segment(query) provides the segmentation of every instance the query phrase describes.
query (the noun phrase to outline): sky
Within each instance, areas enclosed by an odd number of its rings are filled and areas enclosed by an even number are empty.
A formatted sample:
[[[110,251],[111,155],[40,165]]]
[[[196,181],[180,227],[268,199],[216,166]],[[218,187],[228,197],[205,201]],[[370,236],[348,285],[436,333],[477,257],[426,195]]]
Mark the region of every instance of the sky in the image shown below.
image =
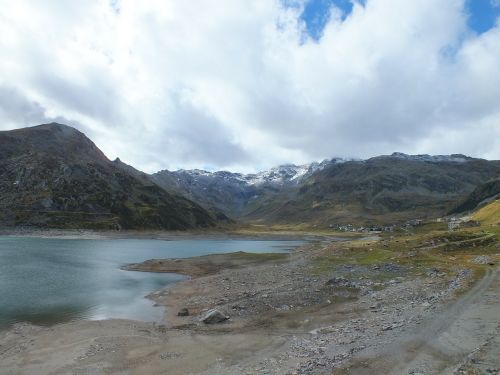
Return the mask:
[[[146,172],[195,168],[252,172],[287,163],[303,163],[335,157],[365,158],[397,151],[412,154],[460,154],[500,160],[500,0],[191,0],[89,0],[83,1],[37,0],[0,0],[0,131],[55,121],[76,127],[92,139],[110,159],[117,158]]]

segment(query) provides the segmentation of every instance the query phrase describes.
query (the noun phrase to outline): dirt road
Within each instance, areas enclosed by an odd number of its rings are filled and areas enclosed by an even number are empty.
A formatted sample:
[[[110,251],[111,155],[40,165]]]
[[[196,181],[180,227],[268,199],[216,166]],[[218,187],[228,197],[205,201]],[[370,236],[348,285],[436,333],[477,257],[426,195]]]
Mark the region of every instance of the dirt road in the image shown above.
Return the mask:
[[[390,345],[380,348],[374,348],[365,352],[361,352],[351,361],[351,365],[345,368],[343,372],[351,374],[462,374],[500,373],[500,272],[497,268],[488,270],[485,275],[473,288],[449,305],[444,306],[418,327],[418,333],[400,336]]]

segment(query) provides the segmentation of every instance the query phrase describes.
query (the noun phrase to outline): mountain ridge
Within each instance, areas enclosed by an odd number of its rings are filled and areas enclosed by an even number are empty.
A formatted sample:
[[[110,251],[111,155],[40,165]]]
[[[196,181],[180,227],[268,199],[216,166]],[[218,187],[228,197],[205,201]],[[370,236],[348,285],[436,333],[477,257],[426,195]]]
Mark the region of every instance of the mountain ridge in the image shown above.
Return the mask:
[[[382,155],[367,159],[347,159],[335,158],[318,163],[299,165],[287,164],[254,174],[244,174],[222,171],[211,172],[198,170],[161,171],[152,175],[153,179],[167,190],[176,189],[206,207],[217,207],[232,217],[241,220],[267,223],[280,222],[314,222],[325,225],[329,222],[348,221],[362,222],[401,221],[416,217],[432,215],[443,215],[469,194],[479,184],[500,174],[500,162],[474,158],[460,154],[444,155],[409,155],[396,152],[390,155]]]
[[[247,174],[224,171],[184,170],[171,171],[165,170],[152,174],[142,172],[118,159],[110,161],[89,138],[74,128],[62,124],[52,123],[32,127],[0,132],[0,225],[30,225],[46,227],[85,227],[143,229],[186,229],[215,226],[220,222],[230,223],[232,218],[242,223],[279,224],[285,223],[327,226],[350,223],[362,224],[399,222],[411,219],[445,215],[461,203],[480,186],[488,181],[500,178],[500,161],[490,161],[458,154],[446,155],[409,155],[398,152],[366,159],[348,159],[336,158],[302,165],[286,164],[256,173]]]
[[[129,229],[163,229],[178,230],[202,227],[212,227],[216,225],[216,219],[202,207],[184,197],[171,194],[157,185],[145,174],[134,174],[124,168],[119,168],[105,156],[94,143],[81,132],[71,127],[56,123],[51,123],[31,127],[0,132],[0,226],[29,226],[58,228]]]

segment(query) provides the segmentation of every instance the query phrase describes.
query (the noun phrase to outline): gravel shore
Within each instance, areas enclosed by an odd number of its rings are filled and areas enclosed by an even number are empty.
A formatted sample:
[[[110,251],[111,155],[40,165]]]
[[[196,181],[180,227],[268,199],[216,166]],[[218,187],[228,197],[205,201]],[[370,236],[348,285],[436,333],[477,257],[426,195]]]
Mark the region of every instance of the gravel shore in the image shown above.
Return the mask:
[[[390,258],[377,259],[377,247],[389,246],[379,240],[320,241],[304,246],[285,256],[230,254],[179,260],[152,260],[129,267],[143,271],[172,272],[172,266],[193,278],[148,295],[158,304],[166,306],[165,325],[118,320],[68,323],[46,328],[20,324],[0,333],[0,362],[3,374],[326,374],[402,373],[415,374],[466,373],[472,368],[492,374],[500,368],[497,357],[500,308],[498,266],[485,264],[478,271],[453,261],[445,266],[412,261],[415,251],[409,248]],[[199,320],[212,308],[230,318],[219,324],[205,324]],[[448,347],[447,356],[427,348],[447,345],[432,342],[442,337],[462,344]],[[475,315],[487,322],[481,326],[466,317]],[[492,265],[500,259],[496,254],[489,258]],[[463,334],[473,329],[474,335]]]

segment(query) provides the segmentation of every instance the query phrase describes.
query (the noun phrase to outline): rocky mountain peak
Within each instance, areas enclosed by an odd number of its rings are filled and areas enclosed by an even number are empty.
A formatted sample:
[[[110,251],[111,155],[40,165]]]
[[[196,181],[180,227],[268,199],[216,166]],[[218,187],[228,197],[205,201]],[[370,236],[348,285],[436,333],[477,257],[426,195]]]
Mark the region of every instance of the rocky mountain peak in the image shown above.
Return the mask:
[[[103,162],[108,162],[107,157],[102,153],[94,143],[81,132],[69,126],[53,122],[52,123],[0,132],[0,158],[11,157],[19,157],[32,155],[36,154],[48,157],[63,157],[70,160],[99,160]]]
[[[0,226],[31,226],[64,228],[139,229],[143,228],[166,229],[184,229],[212,226],[216,224],[216,218],[197,204],[185,198],[169,193],[154,183],[149,176],[118,160],[112,162],[100,151],[94,143],[81,132],[68,126],[56,123],[51,123],[32,127],[0,132]]]

